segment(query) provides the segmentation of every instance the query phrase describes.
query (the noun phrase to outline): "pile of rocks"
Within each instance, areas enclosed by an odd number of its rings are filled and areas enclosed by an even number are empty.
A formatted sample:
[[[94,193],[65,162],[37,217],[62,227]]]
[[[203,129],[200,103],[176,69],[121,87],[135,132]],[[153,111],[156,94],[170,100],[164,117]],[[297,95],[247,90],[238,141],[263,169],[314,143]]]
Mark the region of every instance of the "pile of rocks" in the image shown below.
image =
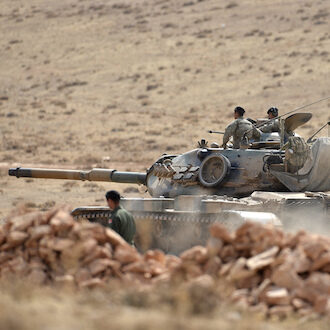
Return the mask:
[[[231,298],[240,305],[272,315],[284,316],[296,310],[300,315],[308,315],[312,313],[330,314],[330,239],[324,237],[308,234],[303,231],[293,234],[287,234],[280,230],[253,223],[245,223],[234,234],[230,234],[221,224],[213,224],[210,229],[211,237],[206,246],[196,246],[182,253],[180,257],[182,261],[171,276],[178,275],[183,276],[185,280],[191,280],[197,277],[204,278],[206,273],[214,278],[219,277],[224,278],[232,283],[235,289]]]
[[[209,287],[216,287],[219,278],[229,281],[234,289],[231,299],[244,307],[261,311],[269,315],[285,315],[295,310],[301,315],[307,315],[311,313],[330,314],[330,240],[324,237],[312,235],[302,231],[295,234],[287,234],[280,230],[254,223],[245,223],[234,233],[230,233],[218,222],[209,227],[211,236],[205,246],[196,246],[184,252],[178,257],[165,254],[159,250],[149,251],[142,255],[113,231],[98,224],[75,222],[66,210],[58,209],[43,213],[30,213],[12,218],[0,227],[0,278],[16,276],[38,284],[49,283],[69,283],[78,287],[104,286],[110,280],[116,279],[132,284],[150,284],[161,282],[197,283]]]
[[[87,222],[83,223],[76,222],[66,210],[60,209],[42,213],[30,213],[12,218],[0,227],[0,278],[16,276],[20,278],[24,277],[31,282],[39,284],[56,282],[76,284],[80,287],[103,286],[109,279],[117,278],[125,281],[134,282],[143,280],[150,282],[161,275],[163,278],[168,277],[168,271],[179,263],[179,258],[172,256],[167,256],[160,251],[149,251],[144,255],[140,255],[137,250],[128,244],[115,232],[100,225]]]

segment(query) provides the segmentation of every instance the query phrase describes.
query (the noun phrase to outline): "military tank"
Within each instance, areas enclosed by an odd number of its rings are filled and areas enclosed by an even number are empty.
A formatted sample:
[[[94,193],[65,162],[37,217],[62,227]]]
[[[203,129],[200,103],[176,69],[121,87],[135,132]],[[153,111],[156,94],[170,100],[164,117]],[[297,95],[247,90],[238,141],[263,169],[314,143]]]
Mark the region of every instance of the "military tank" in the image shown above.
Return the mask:
[[[213,143],[209,146],[205,140],[200,141],[197,148],[178,155],[164,154],[153,163],[145,173],[135,172],[123,172],[112,169],[95,168],[87,171],[33,168],[9,168],[9,175],[19,177],[117,182],[145,185],[151,198],[123,198],[122,203],[134,216],[137,222],[138,232],[137,242],[140,249],[160,248],[168,252],[177,253],[190,246],[205,242],[208,235],[208,225],[215,221],[220,221],[230,229],[234,229],[246,221],[254,221],[289,227],[297,224],[295,219],[301,219],[301,216],[327,223],[329,219],[330,192],[330,138],[311,139],[307,142],[299,136],[285,136],[278,133],[263,133],[259,141],[250,141],[241,149],[224,149]],[[106,225],[111,213],[107,207],[90,206],[73,209],[72,214],[77,219],[83,218]],[[298,113],[281,121],[283,130],[292,132],[311,118],[311,114]]]

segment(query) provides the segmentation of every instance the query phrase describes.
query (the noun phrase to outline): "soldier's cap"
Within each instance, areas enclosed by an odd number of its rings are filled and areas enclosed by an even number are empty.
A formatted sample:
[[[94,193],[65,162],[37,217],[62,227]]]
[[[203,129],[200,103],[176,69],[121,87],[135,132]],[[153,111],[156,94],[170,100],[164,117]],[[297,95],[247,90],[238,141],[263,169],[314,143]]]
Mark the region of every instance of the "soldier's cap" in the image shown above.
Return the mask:
[[[243,116],[245,112],[244,108],[243,108],[239,106],[237,106],[234,110],[234,112],[236,112],[241,116]]]
[[[270,107],[272,108],[268,109],[267,114],[271,113],[273,116],[277,117],[278,115],[278,109],[275,107]]]
[[[120,200],[121,196],[120,196],[119,192],[118,192],[114,190],[111,190],[107,192],[105,196],[107,201],[108,199],[109,201],[109,199],[115,202],[121,201]]]

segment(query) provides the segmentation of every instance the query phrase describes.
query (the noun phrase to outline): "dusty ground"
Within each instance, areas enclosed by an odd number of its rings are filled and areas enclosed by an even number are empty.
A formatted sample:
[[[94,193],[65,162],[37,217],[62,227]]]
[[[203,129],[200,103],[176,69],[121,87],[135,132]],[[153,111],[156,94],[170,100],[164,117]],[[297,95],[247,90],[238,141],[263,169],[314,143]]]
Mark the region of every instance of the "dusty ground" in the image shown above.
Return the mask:
[[[191,297],[186,290],[167,290],[159,288],[150,292],[144,289],[138,292],[129,288],[121,289],[110,287],[101,290],[83,291],[77,291],[69,287],[41,288],[14,281],[10,283],[0,283],[0,329],[24,329],[28,330],[43,329],[78,329],[90,330],[117,329],[158,329],[163,330],[174,329],[193,330],[202,329],[213,330],[217,329],[268,330],[286,329],[299,330],[327,330],[329,319],[315,317],[310,319],[302,318],[298,319],[294,316],[284,319],[275,318],[267,319],[258,312],[252,313],[238,307],[234,308],[221,299],[214,300],[214,294],[201,291]]]
[[[2,0],[0,15],[0,136],[1,188],[0,217],[19,201],[35,204],[71,202],[73,205],[103,203],[103,193],[110,185],[22,180],[7,177],[6,170],[10,164],[51,164],[56,166],[87,167],[95,165],[126,170],[144,170],[163,152],[178,153],[193,147],[200,138],[220,141],[220,136],[212,136],[205,131],[209,129],[223,129],[231,119],[233,107],[239,104],[245,107],[250,117],[263,117],[269,106],[276,105],[282,113],[329,95],[330,43],[329,23],[330,7],[328,1],[255,1],[177,0],[115,1],[69,0],[57,2],[48,0],[14,1]],[[330,119],[330,99],[305,110],[313,112],[314,119],[298,131],[305,136]],[[121,192],[125,192],[126,186],[117,186]]]
[[[54,204],[69,203],[73,206],[85,204],[104,204],[104,192],[109,188],[115,188],[126,195],[144,195],[142,187],[137,189],[122,185],[19,179],[7,177],[8,166],[32,164],[54,165],[58,167],[89,168],[95,165],[123,170],[145,170],[162,152],[177,153],[193,148],[200,138],[220,141],[220,137],[205,133],[209,129],[223,130],[231,119],[233,107],[240,105],[246,109],[249,117],[257,118],[264,117],[266,110],[274,104],[282,113],[329,96],[330,42],[329,24],[330,8],[329,1],[300,1],[262,0],[255,1],[177,0],[111,1],[73,0],[58,1],[44,0],[2,0],[0,11],[0,219],[4,218],[16,204],[24,203],[37,208],[46,208]],[[330,100],[305,109],[315,117],[298,132],[306,136],[330,119]]]

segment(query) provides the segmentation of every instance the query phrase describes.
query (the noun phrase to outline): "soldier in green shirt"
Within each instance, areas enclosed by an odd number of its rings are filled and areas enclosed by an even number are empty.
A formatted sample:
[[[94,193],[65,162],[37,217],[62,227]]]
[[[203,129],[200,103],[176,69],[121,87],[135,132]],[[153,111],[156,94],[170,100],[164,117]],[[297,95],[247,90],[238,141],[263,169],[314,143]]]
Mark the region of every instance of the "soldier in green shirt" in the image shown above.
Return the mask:
[[[117,191],[113,190],[107,192],[105,196],[109,207],[112,211],[111,217],[109,220],[109,227],[120,235],[130,244],[134,245],[133,239],[136,232],[136,227],[134,219],[132,215],[126,210],[120,206],[120,200],[121,196]]]

